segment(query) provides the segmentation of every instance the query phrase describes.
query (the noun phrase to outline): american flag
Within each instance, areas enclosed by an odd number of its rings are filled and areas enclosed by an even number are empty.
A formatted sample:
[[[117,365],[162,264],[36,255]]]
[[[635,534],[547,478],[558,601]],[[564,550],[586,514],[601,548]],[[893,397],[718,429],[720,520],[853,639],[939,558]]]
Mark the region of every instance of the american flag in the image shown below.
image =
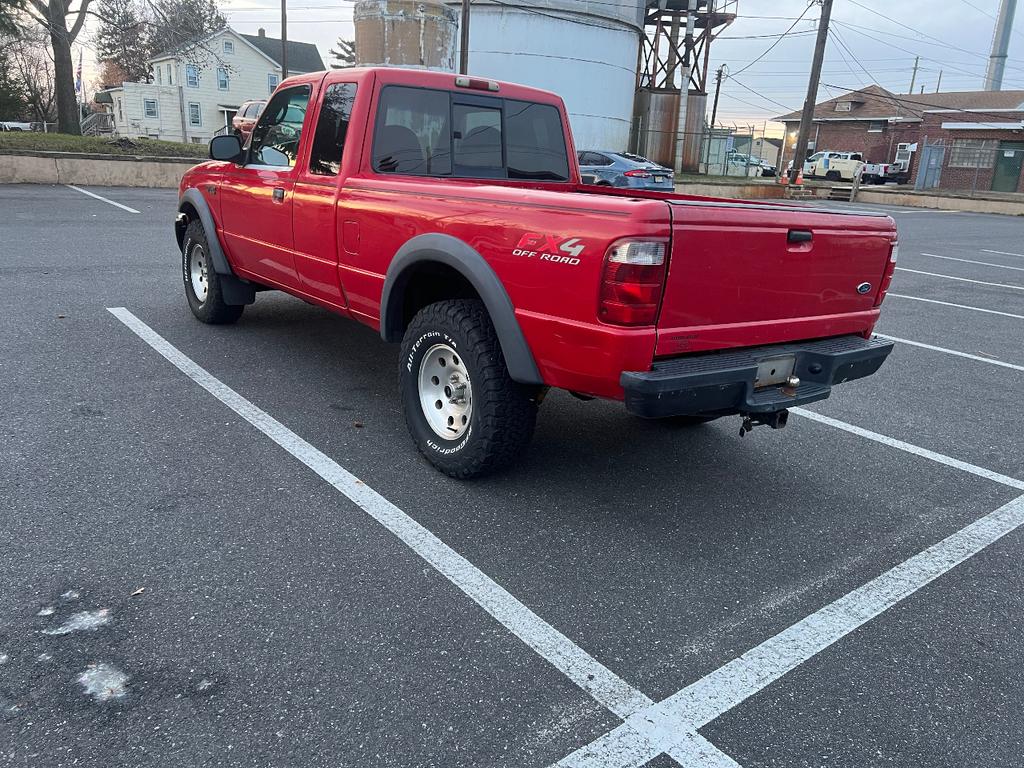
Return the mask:
[[[79,55],[79,60],[75,77],[75,91],[80,97],[82,94],[83,86],[82,82],[83,56],[83,50],[80,48]]]

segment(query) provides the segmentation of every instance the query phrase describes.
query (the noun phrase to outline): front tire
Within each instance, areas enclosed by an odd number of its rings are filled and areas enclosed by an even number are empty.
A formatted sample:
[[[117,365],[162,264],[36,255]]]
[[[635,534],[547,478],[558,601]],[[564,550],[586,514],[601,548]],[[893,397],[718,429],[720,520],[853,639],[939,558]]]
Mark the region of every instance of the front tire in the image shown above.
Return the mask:
[[[533,389],[511,380],[494,327],[483,304],[476,300],[448,300],[428,305],[414,317],[404,336],[400,361],[399,384],[403,409],[409,431],[420,452],[439,470],[456,479],[467,479],[484,475],[509,465],[523,453],[534,432],[537,409]]]
[[[213,267],[210,257],[210,248],[204,228],[199,220],[194,220],[189,223],[184,236],[182,248],[182,273],[187,301],[192,312],[197,319],[208,324],[228,324],[236,322],[244,311],[244,305],[230,305],[225,303],[219,276]]]

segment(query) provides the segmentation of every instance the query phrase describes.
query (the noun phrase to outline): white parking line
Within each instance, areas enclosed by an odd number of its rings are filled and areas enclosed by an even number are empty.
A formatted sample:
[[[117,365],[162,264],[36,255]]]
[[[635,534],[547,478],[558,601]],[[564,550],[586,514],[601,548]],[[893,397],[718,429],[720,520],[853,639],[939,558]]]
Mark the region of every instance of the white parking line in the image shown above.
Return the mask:
[[[1020,315],[999,311],[943,301],[912,296],[889,292],[886,297],[892,297],[923,302],[952,307],[967,310],[997,315],[1024,320],[1024,315]]]
[[[198,365],[125,308],[107,308],[113,315],[179,370],[335,488],[393,534],[516,636],[604,707],[623,719],[652,704],[652,700],[617,676],[544,620],[423,526],[316,448]]]
[[[629,718],[627,722],[555,764],[561,768],[637,768],[663,752],[691,767],[739,765],[710,743],[694,744],[696,730],[710,723],[827,648],[1023,525],[1024,521],[1024,496],[1020,496],[815,612],[666,699]]]
[[[1009,363],[996,359],[988,358],[963,352],[914,341],[879,333],[875,333],[878,337],[894,341],[899,343],[922,348],[964,358],[1020,371],[1024,371],[1024,366]]]
[[[791,413],[816,421],[888,446],[935,462],[955,469],[981,477],[1024,492],[1024,480],[1019,480],[933,451],[820,414],[800,407],[790,409]]]
[[[639,768],[662,753],[693,768],[739,768],[738,763],[698,734],[698,730],[834,643],[1012,531],[1024,524],[1024,495],[989,514],[814,613],[658,704],[618,677],[416,521],[306,441],[205,370],[125,308],[108,308],[109,312],[179,370],[335,488],[393,534],[522,641],[600,703],[623,720],[623,724],[559,762],[559,766],[578,768]],[[1024,482],[800,408],[793,408],[794,413],[938,463],[1022,490]]]
[[[982,252],[995,254],[1000,255],[1013,256],[1017,257],[1024,258],[1024,254],[987,249],[982,249],[981,248]]]
[[[140,211],[89,191],[73,185],[67,184],[65,186],[86,195],[131,213],[138,214],[141,212]]]
[[[896,267],[897,271],[907,272],[942,278],[957,281],[984,285],[1019,290],[1024,290],[1024,286],[1020,286],[998,283],[981,281],[954,276],[924,271],[901,267]]]
[[[1017,267],[992,263],[952,257],[929,253],[922,253],[921,255],[942,259],[972,264],[1018,271],[1024,271],[1024,267]]]

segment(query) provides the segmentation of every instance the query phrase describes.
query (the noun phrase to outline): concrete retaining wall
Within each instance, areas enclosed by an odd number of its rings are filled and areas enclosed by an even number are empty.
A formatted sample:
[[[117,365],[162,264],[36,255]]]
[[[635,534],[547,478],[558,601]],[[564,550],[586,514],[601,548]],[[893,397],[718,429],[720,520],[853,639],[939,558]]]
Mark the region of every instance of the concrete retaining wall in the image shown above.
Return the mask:
[[[53,152],[17,152],[0,154],[0,183],[79,184],[77,185],[177,188],[182,175],[201,160],[197,158],[189,159],[142,157]]]
[[[1024,216],[1024,197],[1020,200],[963,197],[952,195],[936,195],[913,191],[883,190],[873,190],[869,188],[861,187],[856,199],[857,202],[949,210]]]

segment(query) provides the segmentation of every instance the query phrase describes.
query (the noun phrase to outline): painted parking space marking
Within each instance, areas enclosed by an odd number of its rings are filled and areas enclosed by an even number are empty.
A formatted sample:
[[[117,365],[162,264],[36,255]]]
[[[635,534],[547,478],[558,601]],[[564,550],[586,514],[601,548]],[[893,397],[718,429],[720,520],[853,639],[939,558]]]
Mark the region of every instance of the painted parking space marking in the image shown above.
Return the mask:
[[[901,267],[896,267],[896,271],[901,271],[942,278],[956,281],[1017,290],[1024,290],[1024,286],[1020,286],[1001,283],[988,282],[949,275]]]
[[[141,339],[193,381],[314,472],[392,533],[511,632],[609,711],[624,719],[652,704],[652,700],[620,678],[544,620],[423,526],[316,448],[201,367],[125,308],[107,308],[111,313]]]
[[[1024,491],[1024,480],[1010,477],[901,440],[853,425],[800,407],[790,408],[790,413],[824,424],[931,461],[1001,484],[1014,489]]]
[[[662,701],[628,719],[625,723],[555,764],[560,768],[636,768],[665,752],[685,766],[736,766],[740,765],[704,739],[701,753],[694,754],[696,730],[720,717],[865,624],[901,602],[1024,524],[1024,496],[1020,496],[834,601]]]
[[[903,344],[922,348],[947,354],[1007,368],[1020,371],[1024,371],[1024,366],[1005,362],[1000,360],[949,349],[920,342],[914,341],[879,333],[875,333],[876,336]]]
[[[885,296],[917,301],[984,313],[991,314],[1024,320],[1024,315],[1020,315],[1006,312],[949,302],[907,295],[889,292]]]
[[[1024,254],[987,249],[981,249],[982,252],[987,253],[1024,258]]]
[[[922,252],[922,255],[942,259],[990,267],[994,267],[1017,271],[1024,271],[1024,267],[1018,267],[979,261],[953,257],[929,253]]]
[[[639,768],[662,753],[683,765],[704,768],[740,768],[739,764],[696,731],[749,698],[825,649],[1015,529],[1024,524],[1024,496],[1019,497],[794,624],[673,695],[657,703],[592,657],[435,535],[308,442],[205,370],[125,308],[108,308],[110,313],[178,370],[306,466],[387,529],[507,629],[610,712],[622,719],[624,723],[555,764],[567,768]],[[801,408],[793,408],[796,415],[1024,492],[1023,481]]]
[[[140,211],[97,194],[74,185],[66,184],[65,186],[88,196],[109,204],[118,208],[134,214],[139,214]]]

